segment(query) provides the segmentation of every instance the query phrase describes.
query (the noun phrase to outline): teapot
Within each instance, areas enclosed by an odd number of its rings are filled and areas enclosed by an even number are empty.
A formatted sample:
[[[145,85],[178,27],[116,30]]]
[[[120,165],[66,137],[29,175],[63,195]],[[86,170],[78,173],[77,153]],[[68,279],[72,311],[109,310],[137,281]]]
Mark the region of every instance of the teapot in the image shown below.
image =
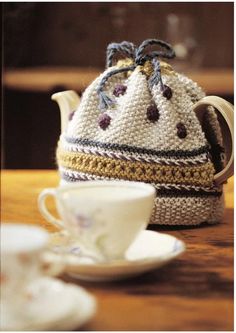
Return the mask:
[[[233,175],[234,171],[234,118],[233,105],[227,101],[220,97],[216,96],[207,96],[204,97],[194,105],[193,110],[196,114],[201,124],[203,124],[204,114],[206,110],[207,106],[213,106],[218,114],[218,118],[221,126],[222,136],[223,134],[224,148],[226,153],[227,161],[225,167],[214,175],[214,180],[216,184],[220,184],[224,183]],[[52,94],[52,100],[57,102],[59,107],[61,120],[61,133],[65,132],[69,121],[72,115],[79,106],[80,101],[80,97],[75,91],[71,90],[66,90],[68,91],[59,92]]]
[[[156,189],[156,200],[151,223],[196,225],[206,221],[213,223],[220,221],[223,211],[223,185],[233,173],[233,107],[230,103],[218,96],[206,96],[200,87],[190,79],[182,74],[175,72],[169,64],[157,58],[162,57],[170,59],[175,53],[167,42],[154,39],[145,40],[138,48],[129,42],[111,43],[107,49],[107,69],[91,83],[84,93],[81,100],[75,91],[66,91],[53,94],[52,99],[58,103],[61,114],[61,134],[57,150],[57,160],[63,184],[84,180],[112,180],[116,179],[151,183]],[[146,48],[151,45],[157,45],[163,47],[161,51],[146,52]],[[114,57],[120,54],[126,59],[119,60],[114,64]]]

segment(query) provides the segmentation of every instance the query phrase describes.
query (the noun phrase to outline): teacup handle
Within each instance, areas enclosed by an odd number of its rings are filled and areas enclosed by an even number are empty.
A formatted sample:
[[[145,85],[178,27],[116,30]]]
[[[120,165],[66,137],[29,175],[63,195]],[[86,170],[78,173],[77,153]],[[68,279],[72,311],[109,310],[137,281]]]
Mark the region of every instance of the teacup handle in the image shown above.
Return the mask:
[[[228,161],[224,169],[214,175],[214,182],[218,185],[224,183],[227,179],[233,175],[234,171],[234,129],[234,116],[233,105],[221,98],[217,96],[207,96],[198,101],[194,106],[194,110],[196,114],[200,121],[205,111],[207,106],[213,106],[220,113],[221,117],[220,122],[222,133],[223,139],[225,143],[226,152],[228,156]]]
[[[38,205],[40,213],[42,214],[47,221],[51,223],[57,227],[64,229],[65,228],[63,222],[60,220],[54,217],[47,209],[45,201],[48,196],[53,196],[55,200],[56,194],[56,190],[53,188],[46,188],[39,194],[38,201]]]

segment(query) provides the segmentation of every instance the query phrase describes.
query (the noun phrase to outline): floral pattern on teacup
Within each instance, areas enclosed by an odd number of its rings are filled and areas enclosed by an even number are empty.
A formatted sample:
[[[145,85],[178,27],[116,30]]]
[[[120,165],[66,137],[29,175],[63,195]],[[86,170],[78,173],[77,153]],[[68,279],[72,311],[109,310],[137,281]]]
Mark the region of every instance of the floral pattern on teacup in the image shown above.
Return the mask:
[[[81,248],[77,246],[75,247],[73,247],[68,249],[71,254],[77,255],[81,255],[82,253]]]
[[[18,254],[18,258],[20,262],[20,263],[28,265],[26,264],[29,264],[31,261],[31,259],[29,255],[25,253],[20,253]]]
[[[82,228],[87,228],[91,227],[94,223],[94,220],[90,217],[80,213],[76,214],[76,221],[77,225],[81,227]]]

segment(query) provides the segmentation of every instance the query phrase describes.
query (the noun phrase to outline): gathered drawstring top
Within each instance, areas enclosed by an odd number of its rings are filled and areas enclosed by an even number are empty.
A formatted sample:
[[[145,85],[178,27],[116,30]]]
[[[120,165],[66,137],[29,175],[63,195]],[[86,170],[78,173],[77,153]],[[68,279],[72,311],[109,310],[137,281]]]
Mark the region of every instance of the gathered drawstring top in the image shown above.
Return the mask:
[[[162,58],[171,59],[175,57],[175,53],[171,45],[161,40],[157,39],[148,39],[144,41],[137,47],[132,43],[127,41],[124,41],[120,43],[112,43],[108,45],[107,50],[106,64],[107,68],[113,66],[114,56],[118,54],[122,56],[131,60],[130,65],[123,67],[116,68],[108,72],[101,80],[98,86],[97,91],[99,98],[99,107],[101,111],[105,110],[115,104],[115,100],[106,95],[104,91],[104,86],[108,79],[114,75],[125,72],[134,71],[136,67],[140,66],[144,66],[147,61],[151,62],[153,69],[152,73],[149,78],[148,81],[150,89],[155,85],[160,84],[161,89],[166,98],[171,98],[171,92],[169,88],[163,84],[161,73],[161,66],[160,62],[158,58]],[[145,52],[147,47],[153,45],[157,45],[164,49],[153,51],[147,53]]]

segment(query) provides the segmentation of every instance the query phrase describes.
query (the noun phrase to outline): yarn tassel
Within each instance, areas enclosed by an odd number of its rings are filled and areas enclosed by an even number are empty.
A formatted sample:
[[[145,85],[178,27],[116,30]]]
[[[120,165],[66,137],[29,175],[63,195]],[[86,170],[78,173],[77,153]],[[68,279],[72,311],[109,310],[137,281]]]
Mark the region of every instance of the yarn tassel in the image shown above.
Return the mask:
[[[102,79],[97,89],[97,92],[100,100],[99,105],[100,110],[102,111],[109,108],[109,107],[113,107],[116,103],[116,101],[112,99],[105,94],[103,90],[105,84],[110,77],[116,74],[117,74],[129,71],[130,70],[132,70],[136,67],[133,65],[130,66],[116,69],[107,73]]]
[[[152,89],[154,85],[157,85],[160,81],[162,91],[164,86],[162,81],[161,74],[160,61],[159,63],[158,59],[154,59],[152,60],[153,66],[153,73],[151,77],[150,77],[148,82],[150,90],[151,89]]]
[[[108,96],[106,94],[104,91],[99,91],[99,109],[103,111],[104,110],[108,109],[109,107],[113,107],[116,103],[116,101],[112,99]]]
[[[172,95],[171,89],[163,84],[161,74],[160,63],[156,57],[161,57],[170,59],[174,57],[175,53],[171,46],[167,43],[161,40],[155,39],[147,39],[139,47],[135,47],[135,45],[129,42],[125,41],[121,43],[112,43],[108,46],[107,51],[107,67],[111,66],[114,55],[118,52],[122,54],[123,56],[127,56],[135,62],[133,64],[127,67],[123,67],[114,69],[109,72],[103,77],[98,86],[97,91],[100,100],[99,104],[99,108],[103,111],[109,108],[114,106],[116,102],[105,94],[103,91],[105,84],[110,77],[117,74],[124,72],[133,71],[138,66],[143,66],[147,60],[152,60],[154,70],[153,74],[149,80],[149,87],[151,88],[159,83],[164,97],[170,99]],[[147,54],[144,53],[145,48],[151,45],[156,45],[160,46],[166,50],[155,51]]]

